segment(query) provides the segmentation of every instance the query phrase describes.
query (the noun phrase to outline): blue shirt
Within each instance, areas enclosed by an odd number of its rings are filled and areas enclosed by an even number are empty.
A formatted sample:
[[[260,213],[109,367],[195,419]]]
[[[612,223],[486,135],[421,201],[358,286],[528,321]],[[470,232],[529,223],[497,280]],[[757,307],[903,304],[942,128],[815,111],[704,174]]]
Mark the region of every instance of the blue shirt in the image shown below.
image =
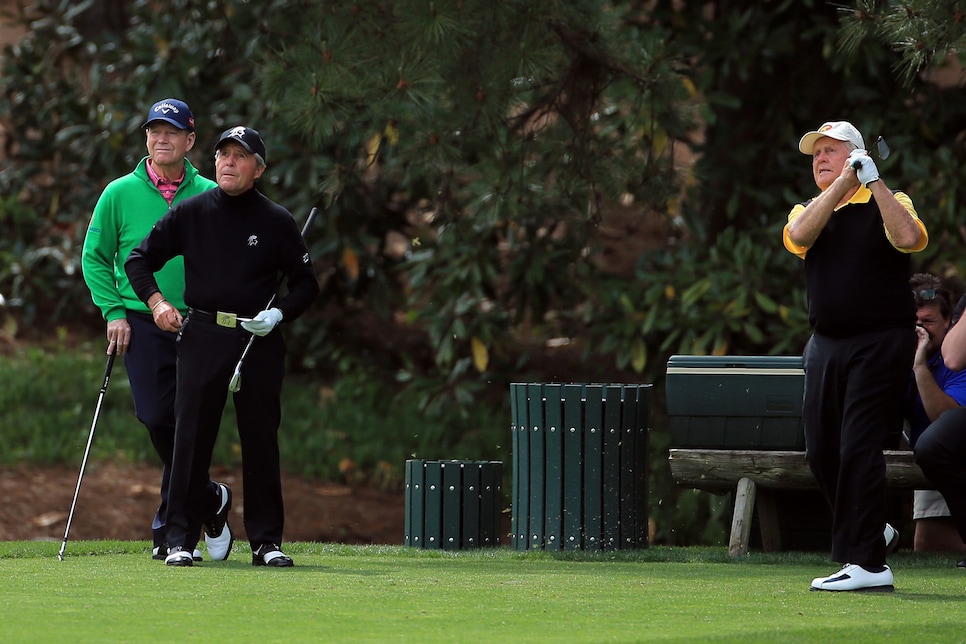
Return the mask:
[[[960,405],[966,407],[966,370],[956,372],[947,368],[943,362],[941,352],[937,352],[935,356],[930,360],[929,368],[939,387]],[[909,447],[914,447],[918,438],[922,433],[932,422],[926,413],[913,374],[910,392],[910,403],[907,410],[906,417],[910,424]]]

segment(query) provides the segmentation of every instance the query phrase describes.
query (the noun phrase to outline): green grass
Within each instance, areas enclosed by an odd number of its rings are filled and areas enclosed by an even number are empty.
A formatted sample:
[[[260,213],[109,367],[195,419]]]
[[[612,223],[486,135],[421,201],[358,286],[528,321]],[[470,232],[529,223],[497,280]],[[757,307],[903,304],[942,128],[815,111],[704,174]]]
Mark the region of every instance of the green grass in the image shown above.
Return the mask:
[[[193,641],[268,642],[316,641],[579,642],[637,641],[806,642],[960,642],[966,640],[966,571],[954,567],[952,558],[905,553],[892,556],[898,590],[891,594],[812,593],[807,590],[811,578],[834,571],[826,556],[805,553],[755,554],[733,562],[722,548],[654,548],[640,551],[558,554],[514,551],[506,548],[449,553],[394,546],[352,546],[305,543],[288,544],[297,566],[286,571],[251,567],[249,549],[239,545],[227,562],[206,562],[187,569],[168,568],[148,556],[149,542],[69,542],[64,562],[57,559],[59,542],[0,542],[0,600],[6,608],[0,615],[0,628],[5,642],[46,641]]]

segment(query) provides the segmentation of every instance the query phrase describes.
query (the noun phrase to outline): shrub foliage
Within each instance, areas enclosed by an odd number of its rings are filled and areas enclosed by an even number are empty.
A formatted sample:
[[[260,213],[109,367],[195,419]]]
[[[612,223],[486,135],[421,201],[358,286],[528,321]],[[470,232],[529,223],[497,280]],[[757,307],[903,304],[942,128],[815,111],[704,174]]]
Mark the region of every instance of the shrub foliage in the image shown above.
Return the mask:
[[[771,3],[765,12],[758,2],[702,3],[491,0],[452,2],[174,0],[163,5],[147,0],[20,0],[12,19],[29,29],[24,39],[5,48],[0,71],[0,110],[6,161],[0,176],[0,312],[6,337],[95,316],[77,264],[91,208],[106,182],[131,169],[143,152],[143,110],[163,95],[187,99],[198,119],[198,143],[191,160],[210,175],[212,144],[221,130],[243,122],[266,136],[269,169],[260,188],[302,219],[313,205],[322,208],[320,222],[308,233],[324,296],[289,332],[293,370],[324,383],[377,372],[433,422],[455,413],[460,421],[437,425],[453,445],[474,428],[483,407],[505,411],[509,381],[651,381],[660,387],[665,361],[671,353],[792,354],[800,352],[808,333],[800,262],[782,249],[779,236],[789,207],[815,193],[806,160],[794,146],[801,133],[825,120],[849,118],[871,139],[882,132],[895,152],[879,168],[891,187],[909,191],[931,231],[930,248],[916,258],[917,270],[933,270],[960,286],[964,173],[963,88],[922,74],[910,80],[896,70],[902,56],[875,38],[842,38],[842,26],[865,16],[815,0]],[[654,398],[656,513],[682,505],[662,463],[667,440],[660,393]],[[717,517],[718,505],[695,502],[697,520]],[[642,240],[630,262],[617,259],[630,240]]]

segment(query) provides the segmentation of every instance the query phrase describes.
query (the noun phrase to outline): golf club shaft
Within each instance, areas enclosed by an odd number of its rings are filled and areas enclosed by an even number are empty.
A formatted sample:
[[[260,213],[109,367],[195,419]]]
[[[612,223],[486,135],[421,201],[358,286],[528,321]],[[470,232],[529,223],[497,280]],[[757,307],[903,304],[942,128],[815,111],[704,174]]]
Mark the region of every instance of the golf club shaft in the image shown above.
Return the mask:
[[[94,434],[101,407],[109,384],[110,376],[113,366],[116,354],[112,351],[109,356],[105,370],[103,381],[96,404],[93,418],[87,442],[67,521],[64,538],[58,556],[59,560],[63,560],[73,516],[78,498],[84,472],[91,448]]]
[[[253,343],[256,336],[252,333],[236,365],[229,383],[229,392],[237,392],[240,388],[241,370],[243,362]],[[308,230],[312,223],[318,211],[318,207],[313,207],[310,212],[305,222],[301,231],[301,236],[304,239]],[[285,276],[282,276],[279,281],[273,294],[264,309],[270,309],[275,300],[277,295],[277,291],[281,286]]]

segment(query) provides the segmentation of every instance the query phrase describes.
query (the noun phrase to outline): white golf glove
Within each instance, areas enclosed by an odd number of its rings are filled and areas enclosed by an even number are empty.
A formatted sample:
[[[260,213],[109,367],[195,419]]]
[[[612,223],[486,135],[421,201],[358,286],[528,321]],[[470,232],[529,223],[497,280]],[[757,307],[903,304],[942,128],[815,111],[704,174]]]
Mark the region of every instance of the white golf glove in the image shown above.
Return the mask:
[[[273,330],[282,319],[283,315],[281,310],[277,308],[271,308],[260,312],[252,319],[241,324],[244,329],[258,336],[264,336]]]
[[[849,163],[856,171],[856,176],[861,183],[867,186],[871,183],[879,179],[879,175],[876,165],[866,151],[857,149],[851,152],[849,158]]]

